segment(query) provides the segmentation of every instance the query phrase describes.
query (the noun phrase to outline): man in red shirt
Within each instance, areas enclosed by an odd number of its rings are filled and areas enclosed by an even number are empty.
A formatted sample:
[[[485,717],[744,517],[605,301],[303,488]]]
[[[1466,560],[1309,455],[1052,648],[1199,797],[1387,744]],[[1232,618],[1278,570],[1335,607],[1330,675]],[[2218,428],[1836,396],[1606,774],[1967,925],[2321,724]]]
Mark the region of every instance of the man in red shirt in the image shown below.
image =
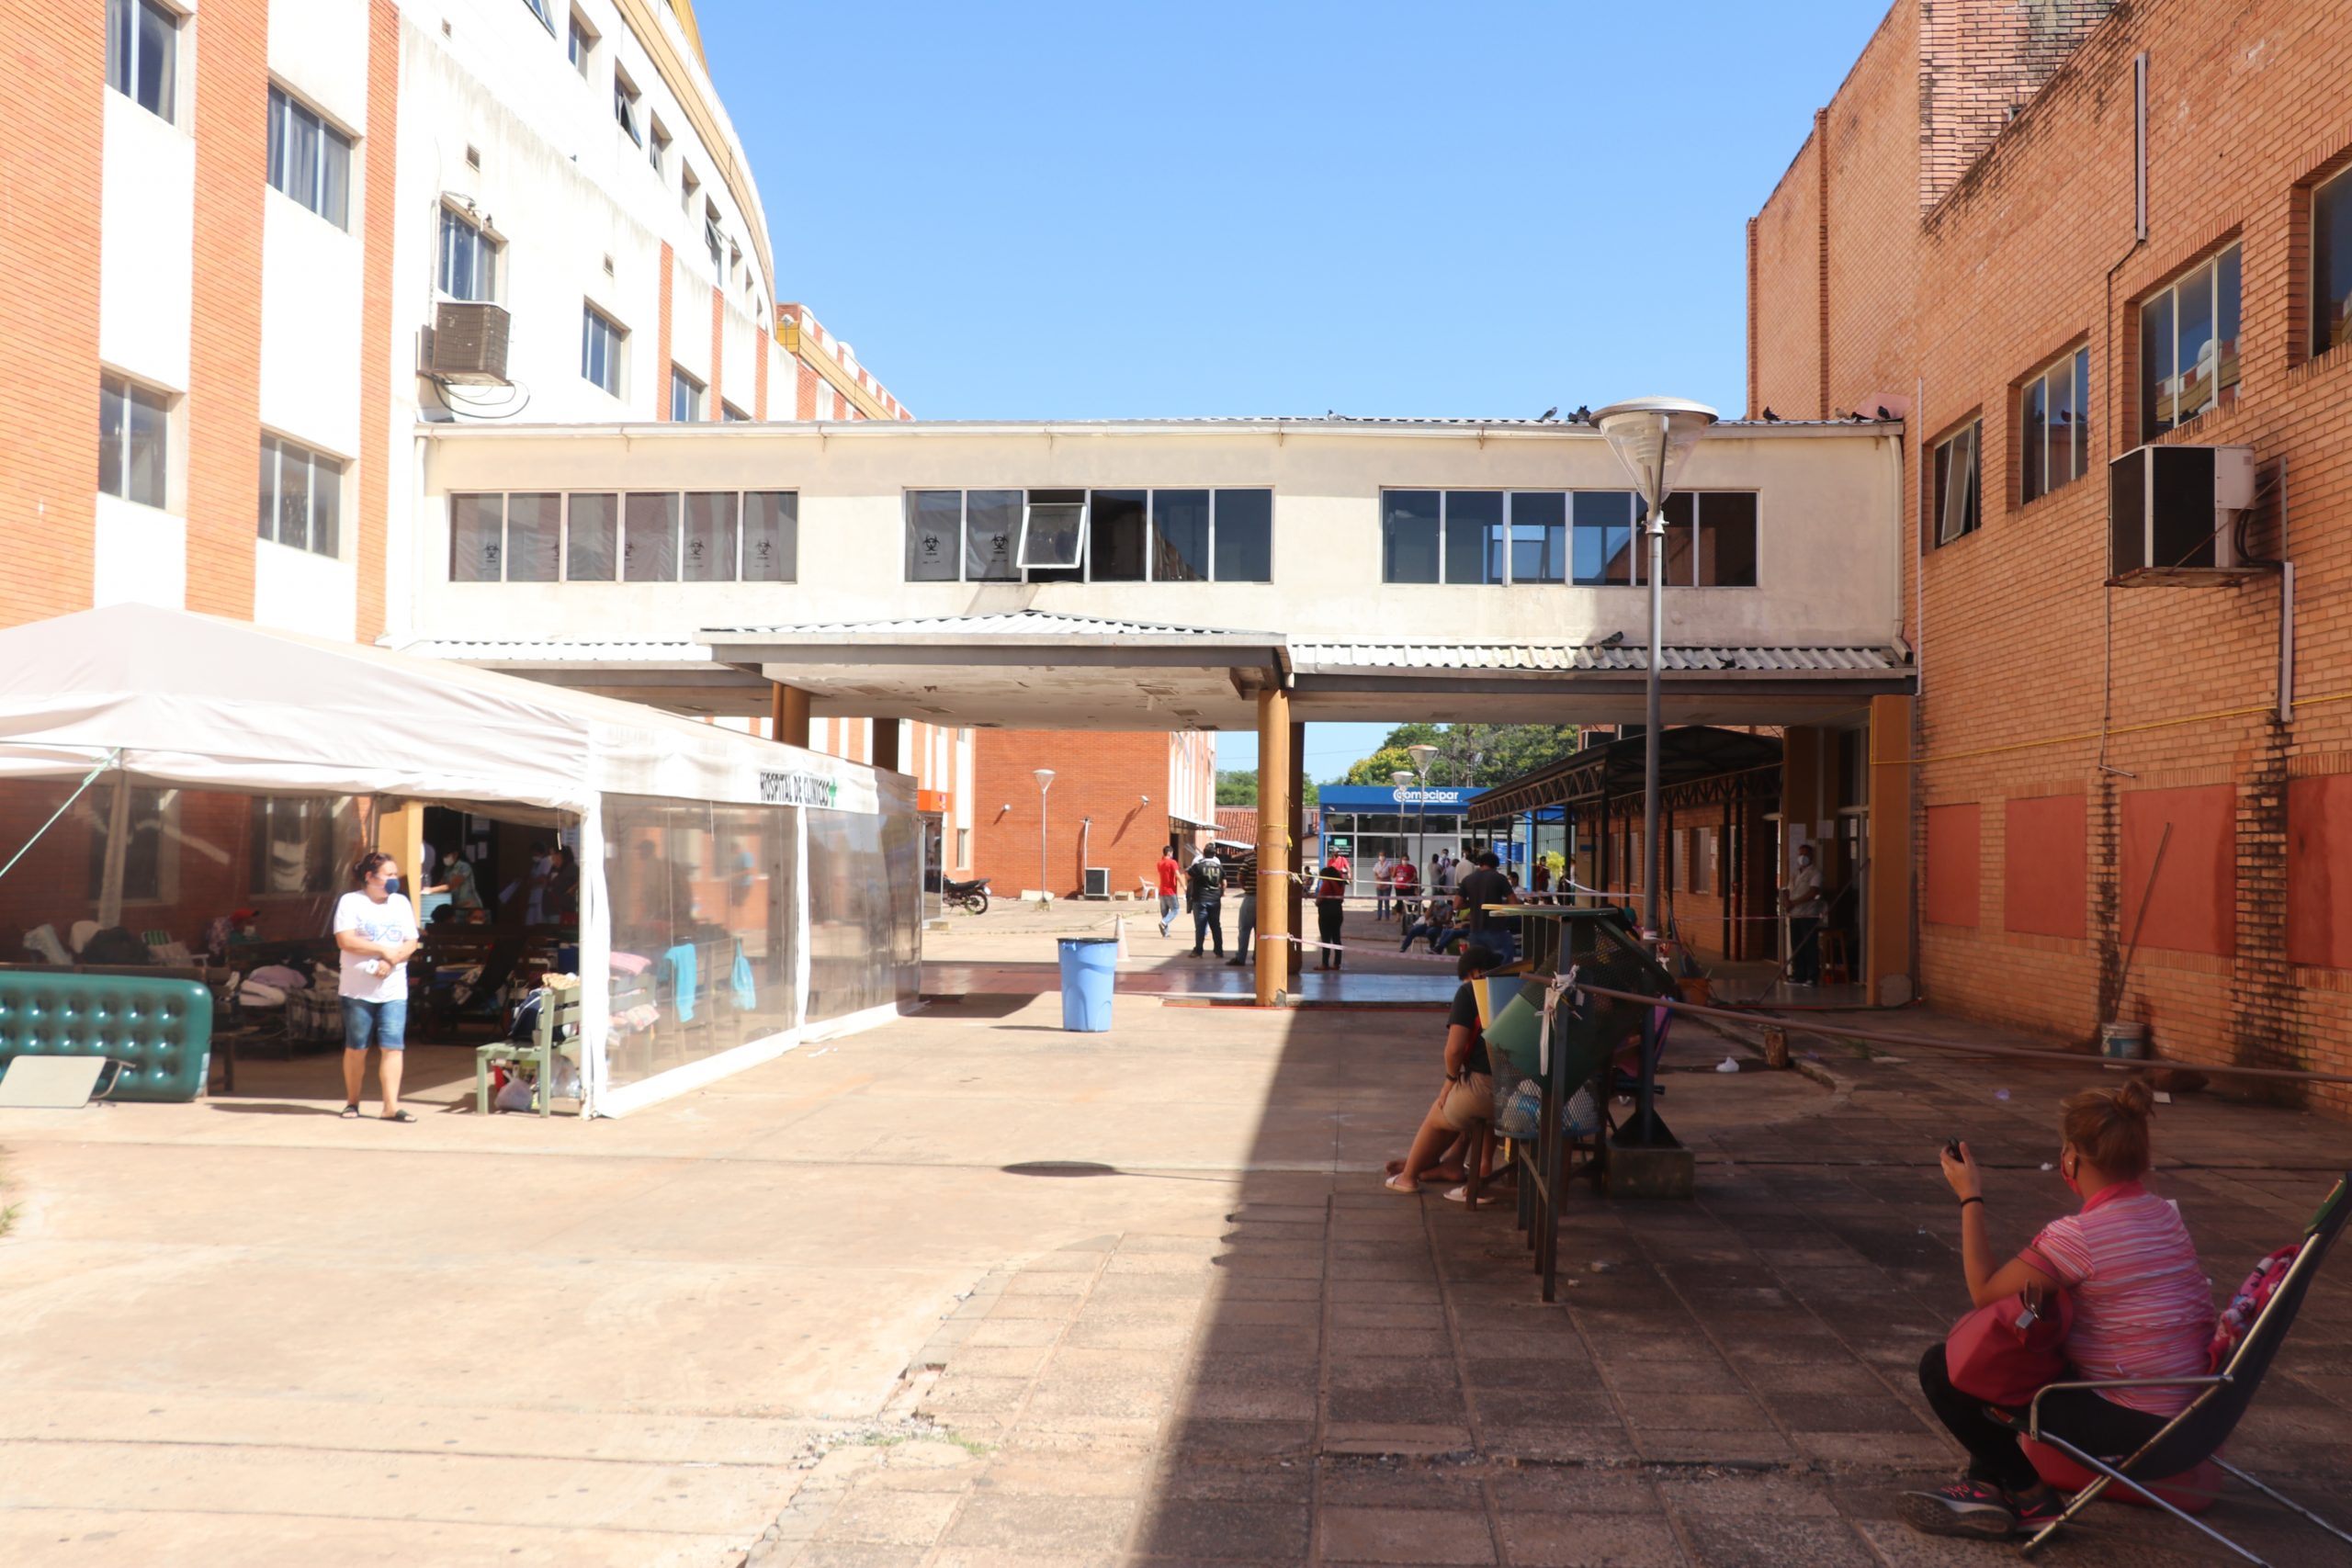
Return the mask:
[[[1334,850],[1323,865],[1317,879],[1316,895],[1319,941],[1322,944],[1320,968],[1340,968],[1343,955],[1340,947],[1344,901],[1351,875],[1351,864],[1344,850]]]
[[[1172,842],[1163,847],[1163,853],[1157,865],[1160,932],[1163,938],[1169,935],[1171,923],[1179,909],[1180,867],[1175,857],[1175,847]]]

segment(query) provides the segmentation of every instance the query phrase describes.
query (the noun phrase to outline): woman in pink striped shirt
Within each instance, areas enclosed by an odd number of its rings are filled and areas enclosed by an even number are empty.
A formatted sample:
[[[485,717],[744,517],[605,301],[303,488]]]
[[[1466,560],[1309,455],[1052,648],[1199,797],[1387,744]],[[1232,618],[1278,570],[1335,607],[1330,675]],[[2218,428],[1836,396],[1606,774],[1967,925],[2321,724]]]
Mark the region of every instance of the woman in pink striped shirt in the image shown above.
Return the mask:
[[[2075,1315],[2064,1350],[2075,1374],[2089,1381],[2203,1376],[2214,1319],[2211,1289],[2176,1205],[2147,1191],[2140,1179],[2150,1166],[2150,1090],[2136,1079],[2118,1089],[2087,1090],[2064,1100],[2059,1175],[2083,1200],[2080,1211],[2052,1222],[2017,1257],[1996,1269],[1984,1223],[1979,1170],[1965,1145],[1943,1156],[1943,1172],[1962,1202],[1962,1265],[1973,1303],[1980,1306],[2011,1297],[2030,1285],[2064,1289],[2072,1295]],[[1952,1388],[1940,1343],[1921,1359],[1920,1382],[1932,1409],[1972,1456],[1966,1474],[1939,1491],[1904,1494],[1899,1517],[1927,1533],[1998,1538],[2048,1522],[2064,1506],[2022,1453],[2015,1430],[1992,1418],[1982,1403]],[[2093,1453],[2116,1457],[2136,1450],[2188,1404],[2197,1391],[2184,1386],[2055,1393],[2042,1400],[2042,1427]]]

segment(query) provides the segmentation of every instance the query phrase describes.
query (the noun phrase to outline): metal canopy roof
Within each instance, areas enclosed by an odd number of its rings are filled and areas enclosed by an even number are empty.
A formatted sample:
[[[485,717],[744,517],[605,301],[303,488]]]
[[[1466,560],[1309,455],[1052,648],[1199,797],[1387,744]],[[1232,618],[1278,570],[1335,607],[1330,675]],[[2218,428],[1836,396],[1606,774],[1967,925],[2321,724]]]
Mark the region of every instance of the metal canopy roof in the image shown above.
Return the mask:
[[[1645,777],[1645,739],[1635,736],[1589,747],[1487,790],[1465,810],[1465,820],[1475,823],[1498,820],[1539,807],[1579,803],[1638,790]],[[1783,751],[1780,739],[1707,725],[1666,728],[1660,735],[1660,784],[1662,789],[1704,778],[1779,765]]]

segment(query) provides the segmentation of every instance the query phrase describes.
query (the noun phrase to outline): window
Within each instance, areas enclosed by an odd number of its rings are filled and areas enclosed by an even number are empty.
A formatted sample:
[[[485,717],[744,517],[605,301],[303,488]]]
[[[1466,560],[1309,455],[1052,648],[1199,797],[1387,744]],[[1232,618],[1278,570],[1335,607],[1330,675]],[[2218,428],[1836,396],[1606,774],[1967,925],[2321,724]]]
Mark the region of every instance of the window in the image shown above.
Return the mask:
[[[611,493],[570,495],[567,499],[564,573],[566,581],[614,581],[617,573],[618,496]]]
[[[440,291],[457,300],[485,301],[493,299],[497,256],[502,246],[467,216],[451,208],[443,207],[439,221],[439,253],[435,281]]]
[[[179,790],[130,786],[120,893],[124,901],[157,902],[178,890],[166,885],[166,858],[163,850],[168,824],[175,818]],[[112,798],[95,791],[87,799],[91,814],[88,844],[87,897],[95,902],[103,897],[108,840],[111,833]],[[130,787],[118,779],[115,790]]]
[[[331,558],[339,557],[339,525],[344,463],[290,442],[265,435],[260,444],[258,537]]]
[[[1441,581],[1440,547],[1442,529],[1442,498],[1436,491],[1406,491],[1383,493],[1383,581],[1391,583],[1434,583]]]
[[[450,499],[451,517],[451,550],[450,579],[452,582],[500,581],[503,577],[503,496],[495,494],[453,494]]]
[[[1634,528],[1645,515],[1645,504],[1633,491],[1575,491],[1571,496],[1573,581],[1579,585],[1632,585],[1637,579],[1634,559],[1636,538]]]
[[[357,829],[351,797],[293,797],[258,796],[252,799],[248,891],[253,896],[334,894],[343,885],[342,871],[349,857],[344,850],[357,843]]]
[[[738,551],[739,497],[733,492],[687,492],[684,498],[684,547],[682,555],[682,579],[686,581],[731,581],[740,580]]]
[[[797,495],[790,491],[752,491],[743,495],[741,581],[797,581]]]
[[[905,575],[908,581],[1270,581],[1271,576],[1272,491],[1182,489],[1097,491],[920,491],[908,492]]]
[[[1509,496],[1510,535],[1510,579],[1515,583],[1564,582],[1566,579],[1567,544],[1566,511],[1567,496],[1560,493],[1516,493]]]
[[[750,423],[750,416],[732,403],[721,399],[722,423]]]
[[[2350,169],[2313,189],[2312,198],[2311,269],[2311,353],[2314,357],[2352,340],[2352,176]]]
[[[119,377],[102,375],[99,460],[99,490],[104,493],[158,508],[167,506],[170,397]]]
[[[671,137],[656,118],[650,120],[647,147],[649,162],[657,175],[665,172],[667,152],[672,143]]]
[[[681,162],[681,196],[682,210],[690,215],[694,212],[695,200],[701,187],[700,182],[689,167]]]
[[[1980,421],[1973,423],[1934,447],[1932,508],[1935,542],[1940,547],[1975,530],[1980,525],[1979,443]]]
[[[555,493],[511,493],[506,499],[505,581],[513,581],[553,582],[561,578],[562,497]]]
[[[621,578],[629,581],[676,581],[680,507],[677,493],[660,494],[628,494],[625,499]]]
[[[614,80],[614,110],[616,121],[632,141],[642,148],[645,139],[639,118],[639,92],[629,82],[625,73],[616,67]]]
[[[2085,475],[2089,462],[2088,349],[2085,347],[2058,360],[2025,383],[2019,399],[2020,503],[2029,502]]]
[[[107,61],[109,86],[168,122],[174,118],[177,63],[178,17],[153,0],[107,0]]]
[[[524,3],[547,29],[551,37],[555,35],[556,29],[550,0],[524,0]]]
[[[1754,587],[1757,582],[1757,496],[1755,492],[1684,491],[1670,495],[1667,501],[1663,580],[1667,587]]]
[[[2140,436],[2144,443],[2193,419],[2225,398],[2233,398],[2239,381],[2240,247],[2233,244],[2141,303]]]
[[[570,15],[567,42],[568,60],[584,79],[589,73],[590,61],[598,35],[582,18],[576,10]]]
[[[715,274],[723,278],[726,275],[726,259],[727,246],[719,223],[719,217],[714,206],[706,209],[704,227],[704,240]]]
[[[703,384],[683,370],[673,367],[671,387],[670,417],[673,422],[684,423],[699,422],[703,417],[705,389]]]
[[[583,305],[582,375],[614,397],[621,396],[622,372],[622,348],[627,336],[627,331],[591,305]]]
[[[349,164],[353,143],[351,139],[274,85],[269,88],[269,130],[267,176],[269,185],[338,227],[348,228]]]
[[[1444,494],[1445,581],[1450,583],[1498,584],[1505,581],[1506,537],[1503,525],[1504,496],[1496,491],[1454,491]]]

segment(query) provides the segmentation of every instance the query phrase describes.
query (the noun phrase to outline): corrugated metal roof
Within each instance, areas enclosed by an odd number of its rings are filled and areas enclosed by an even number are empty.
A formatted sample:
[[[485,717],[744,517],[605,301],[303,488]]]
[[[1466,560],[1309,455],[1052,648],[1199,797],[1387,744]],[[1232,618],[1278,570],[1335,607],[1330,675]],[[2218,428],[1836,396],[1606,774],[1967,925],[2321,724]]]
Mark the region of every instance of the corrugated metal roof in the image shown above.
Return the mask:
[[[405,655],[469,662],[609,663],[712,663],[715,657],[709,648],[696,641],[655,640],[428,639],[401,645],[396,650]]]
[[[1428,669],[1560,672],[1645,671],[1647,667],[1647,648],[1628,643],[1618,646],[1374,642],[1292,642],[1294,667],[1303,673],[1337,670]],[[1667,647],[1661,669],[1689,671],[1826,672],[1900,671],[1908,663],[1889,649],[1859,647]]]
[[[762,638],[784,643],[805,637],[962,637],[1021,638],[1046,637],[1156,637],[1245,639],[1268,643],[1282,642],[1280,634],[1223,628],[1208,628],[1114,620],[1029,609],[994,614],[915,617],[887,620],[706,628],[705,636],[731,639]]]

